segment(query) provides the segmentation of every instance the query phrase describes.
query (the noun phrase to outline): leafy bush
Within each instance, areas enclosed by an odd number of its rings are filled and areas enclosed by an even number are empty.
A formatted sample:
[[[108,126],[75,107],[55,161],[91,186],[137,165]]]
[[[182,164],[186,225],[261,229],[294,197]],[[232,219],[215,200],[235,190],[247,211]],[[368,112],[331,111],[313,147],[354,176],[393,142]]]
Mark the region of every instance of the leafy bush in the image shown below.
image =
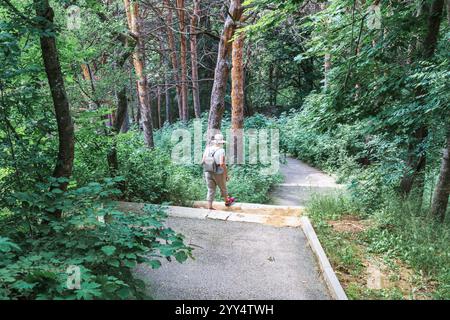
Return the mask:
[[[124,198],[130,201],[143,201],[153,203],[171,202],[177,204],[185,204],[187,200],[197,199],[202,196],[201,187],[201,180],[199,174],[194,171],[189,165],[184,166],[173,163],[170,156],[170,139],[166,144],[158,146],[151,151],[142,144],[142,136],[133,131],[121,136],[118,146],[119,159],[120,163],[119,172],[125,179],[126,187]]]
[[[282,181],[281,174],[267,175],[262,175],[260,171],[264,166],[258,165],[235,165],[230,167],[230,174],[231,178],[228,187],[229,193],[236,197],[240,202],[261,203],[265,203],[269,202],[269,191],[272,186]]]
[[[156,148],[150,150],[144,146],[141,133],[136,129],[114,137],[103,132],[96,134],[99,114],[93,113],[80,120],[78,124],[74,178],[69,184],[69,191],[63,193],[56,187],[65,179],[51,179],[46,183],[41,182],[31,186],[38,181],[46,181],[43,177],[27,176],[30,182],[20,188],[20,184],[6,190],[8,183],[15,178],[11,165],[0,170],[0,189],[6,191],[1,194],[0,228],[0,299],[136,299],[144,297],[143,282],[133,276],[133,268],[140,263],[145,263],[155,268],[159,267],[161,258],[174,259],[181,262],[191,256],[191,248],[184,245],[182,236],[162,224],[166,216],[164,206],[146,205],[144,214],[124,213],[116,209],[114,199],[152,203],[168,203],[183,204],[190,200],[203,200],[207,194],[201,166],[196,164],[180,165],[173,163],[170,156],[173,145],[170,137],[176,128],[187,128],[193,131],[193,122],[166,125],[155,133]],[[280,180],[280,174],[264,175],[259,171],[265,166],[260,165],[230,165],[229,192],[241,201],[267,203],[269,188]],[[119,163],[118,177],[111,179],[106,156],[113,142],[116,143]],[[71,266],[79,267],[81,274],[81,288],[71,290],[67,287],[68,273],[75,271]],[[259,128],[275,125],[275,121],[259,116],[247,120],[246,125]],[[52,161],[48,161],[45,174],[49,174]],[[229,127],[229,118],[224,120],[224,130]],[[62,211],[62,218],[56,218],[54,214]],[[97,181],[103,177],[102,183],[88,181]]]
[[[12,213],[1,217],[0,258],[0,298],[5,299],[125,299],[145,297],[143,282],[133,277],[133,269],[137,264],[145,263],[154,268],[159,268],[161,259],[174,257],[178,262],[184,262],[191,254],[191,249],[183,244],[183,237],[162,224],[166,215],[164,206],[145,205],[144,214],[126,213],[118,211],[112,198],[121,194],[114,186],[119,179],[106,179],[101,183],[91,183],[86,186],[63,193],[55,187],[64,179],[52,179],[47,183],[37,184],[35,192],[16,192],[10,200]],[[72,265],[80,268],[81,286],[72,290],[67,286],[68,276],[66,272]],[[52,212],[63,211],[62,218],[56,218]]]
[[[123,187],[124,185],[123,200],[137,202],[161,203],[166,202],[183,205],[187,204],[191,200],[205,200],[207,191],[201,166],[193,163],[179,164],[174,163],[171,158],[171,153],[175,144],[171,139],[174,131],[178,129],[188,129],[191,133],[191,137],[194,138],[194,119],[186,123],[180,122],[165,125],[154,133],[155,148],[150,150],[145,145],[140,131],[133,129],[116,137],[116,141],[119,164],[119,175],[124,178]],[[96,122],[91,117],[99,118],[99,114],[85,115],[84,126],[79,132],[79,141],[86,141],[86,143],[79,143],[74,175],[77,179],[77,184],[82,185],[99,177],[106,177],[110,175],[106,160],[106,156],[112,138],[104,135],[97,135],[91,139],[94,129],[90,127]],[[269,201],[268,192],[273,185],[281,180],[281,176],[277,174],[271,175],[262,175],[259,170],[265,167],[261,164],[253,165],[229,165],[229,172],[231,179],[228,185],[230,194],[237,197],[238,201],[264,203]],[[262,115],[257,114],[245,119],[245,129],[275,128],[277,124],[276,119],[270,119]],[[207,126],[207,115],[203,114],[201,121],[203,130],[202,143],[202,150],[206,147],[205,133]],[[222,126],[222,132],[226,133],[230,126],[230,119],[225,115]],[[221,199],[219,191],[216,195],[217,200]],[[248,161],[248,152],[245,157]]]
[[[119,151],[122,157],[123,168],[122,175],[126,178],[128,189],[126,199],[141,199],[145,201],[167,201],[184,204],[188,200],[202,200],[206,198],[207,189],[204,181],[202,167],[198,164],[189,164],[181,165],[172,163],[170,156],[174,144],[171,140],[172,133],[177,129],[188,129],[191,133],[191,137],[194,137],[194,122],[192,120],[186,123],[178,122],[166,126],[155,132],[155,140],[156,148],[151,151],[143,147],[139,147],[142,138],[134,133],[129,133],[121,138],[124,142],[120,144]],[[265,166],[261,164],[248,165],[248,148],[246,148],[246,164],[240,165],[236,164],[228,166],[230,178],[228,185],[229,193],[236,197],[241,202],[265,203],[269,201],[268,192],[273,185],[281,181],[281,175],[277,173],[272,175],[263,175],[261,171]],[[244,129],[275,128],[277,124],[275,120],[257,114],[246,119]],[[224,135],[230,127],[230,121],[226,114],[222,124],[222,131]],[[200,120],[205,131],[207,126],[207,118],[205,113]],[[206,147],[205,132],[203,132],[202,143],[202,151]],[[220,200],[220,193],[216,192],[216,199]],[[130,135],[136,137],[130,140]]]
[[[281,115],[278,119],[278,126],[281,132],[280,143],[283,151],[337,176],[338,182],[347,184],[353,198],[358,199],[357,203],[363,211],[369,214],[383,207],[384,195],[391,196],[397,192],[401,179],[405,172],[407,155],[405,151],[407,136],[402,133],[394,134],[379,129],[379,119],[372,118],[354,119],[354,121],[337,121],[339,116],[333,108],[333,101],[326,93],[308,95],[301,111],[294,110],[290,113]],[[439,153],[433,149],[428,155],[427,162],[428,164],[425,195],[429,197],[439,163]],[[433,145],[439,145],[439,141],[433,137]]]

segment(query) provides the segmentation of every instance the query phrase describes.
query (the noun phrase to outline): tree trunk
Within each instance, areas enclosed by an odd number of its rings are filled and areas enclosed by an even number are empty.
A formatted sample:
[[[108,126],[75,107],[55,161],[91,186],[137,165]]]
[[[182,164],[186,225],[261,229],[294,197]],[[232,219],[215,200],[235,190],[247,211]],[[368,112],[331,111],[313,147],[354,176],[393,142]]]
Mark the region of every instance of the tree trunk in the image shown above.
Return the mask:
[[[443,223],[447,209],[450,192],[450,131],[447,135],[446,147],[444,148],[441,163],[439,178],[434,192],[431,210],[432,215],[437,218],[439,218]]]
[[[115,136],[119,134],[120,132],[127,114],[128,102],[127,104],[126,85],[121,90],[116,93],[117,101],[118,101],[118,105],[112,125],[112,131]],[[116,176],[119,168],[118,164],[117,151],[115,137],[114,136],[112,146],[108,153],[107,158],[111,176]]]
[[[276,66],[276,61],[273,61],[270,66],[269,71],[269,84],[270,90],[269,103],[271,111],[275,111],[275,109],[277,105],[278,96],[279,80],[280,71],[277,65]],[[301,70],[299,67],[299,71]],[[301,83],[300,80],[299,83]]]
[[[166,56],[167,52],[162,40],[162,34],[159,39],[160,57],[160,70],[162,70],[163,83],[163,87],[165,98],[165,118],[164,122],[159,121],[163,123],[166,121],[170,123],[170,96],[168,78],[166,72],[166,66],[168,66],[168,62]],[[160,95],[162,96],[162,94],[160,91]],[[161,86],[159,88],[161,91]],[[160,124],[160,128],[161,126],[163,124]]]
[[[244,158],[243,147],[244,143],[243,138],[244,110],[244,64],[243,59],[244,39],[244,35],[242,32],[234,41],[232,47],[232,69],[231,73],[232,85],[231,93],[232,109],[232,131],[234,151],[234,163],[241,164],[244,162]]]
[[[161,114],[161,92],[160,85],[158,85],[157,88],[157,108],[158,124],[158,128],[160,128],[162,127]]]
[[[446,0],[447,17],[448,22],[450,25],[450,0]]]
[[[156,110],[157,112],[156,125],[158,129],[161,129],[162,125],[161,126],[162,121],[161,116],[161,87],[164,85],[159,83],[156,86],[156,100],[157,106]],[[165,54],[164,49],[161,38],[158,34],[159,51],[158,72],[159,76],[157,77],[160,78],[161,76],[161,72],[163,73],[162,77],[165,78],[165,71],[163,71],[163,67],[164,55]]]
[[[184,0],[176,0],[177,13],[179,25],[180,39],[180,53],[181,75],[181,87],[182,109],[182,120],[187,121],[189,117],[188,108],[187,72],[187,45],[186,38],[185,17],[185,13]]]
[[[331,55],[328,53],[326,53],[324,57],[324,83],[323,88],[325,92],[328,90],[329,78],[329,72],[331,68]]]
[[[139,130],[139,105],[138,100],[135,94],[136,94],[136,90],[132,90],[135,84],[133,81],[133,77],[131,67],[129,70],[130,94],[130,99],[132,103],[130,108],[132,112],[133,123],[137,124]]]
[[[329,84],[329,72],[331,69],[331,54],[329,53],[325,53],[324,58],[324,63],[323,88],[324,92],[327,92]],[[328,2],[327,2],[320,4],[320,10],[325,10],[328,4]],[[328,27],[328,22],[327,25]]]
[[[246,87],[245,83],[250,83],[251,72],[250,67],[250,62],[252,57],[251,54],[252,52],[250,44],[248,42],[245,56],[244,73],[244,115],[245,117],[249,117],[254,115],[254,111],[252,105],[251,97],[251,93],[248,89],[248,84]]]
[[[198,69],[199,70],[200,78],[209,79],[214,79],[214,71],[216,64],[216,56],[209,54],[203,55],[202,64],[203,67]],[[201,106],[209,106],[205,109],[209,110],[211,94],[212,90],[213,82],[211,81],[203,81],[201,86],[199,86],[200,102]],[[211,33],[212,31],[211,15],[213,10],[210,6],[202,6],[202,14],[199,23],[199,29],[204,30],[208,33]],[[202,52],[216,52],[216,44],[212,41],[203,41],[203,45]],[[205,34],[197,35],[197,40],[205,39]]]
[[[179,115],[179,119],[183,119],[182,93],[179,76],[179,69],[174,36],[172,28],[173,24],[173,18],[169,0],[164,0],[164,6],[167,7],[166,23],[167,25],[166,29],[167,33],[168,41],[170,52],[170,57],[172,65],[173,71],[173,76],[176,86],[176,95],[178,106]]]
[[[127,133],[129,131],[130,125],[130,117],[128,109],[128,107],[125,114],[125,118],[121,127],[121,133]],[[127,103],[128,101],[128,97],[126,97],[127,99]]]
[[[193,100],[195,117],[200,119],[201,113],[200,98],[199,94],[198,73],[197,40],[196,29],[198,25],[199,21],[200,9],[200,0],[194,0],[194,8],[193,13],[191,18],[190,31],[190,38],[191,60],[191,65],[192,69],[191,71]]]
[[[69,179],[72,173],[74,157],[74,129],[68,98],[66,93],[63,75],[61,69],[54,33],[56,28],[53,23],[54,11],[50,6],[48,0],[34,0],[34,4],[37,16],[43,20],[40,23],[40,29],[47,32],[40,35],[40,43],[44,65],[52,97],[55,112],[58,131],[59,143],[59,148],[56,165],[53,174],[54,178],[65,178]],[[68,182],[59,184],[59,188],[64,191],[67,190]],[[57,216],[61,215],[60,211]]]
[[[211,102],[208,123],[208,129],[221,129],[221,122],[225,107],[225,102],[224,100],[230,67],[229,58],[232,45],[230,41],[233,37],[236,26],[242,14],[241,0],[231,0],[229,11],[227,15],[222,33],[220,38],[213,86],[211,94]]]
[[[268,76],[269,94],[269,107],[273,106],[274,87],[273,79],[274,69],[274,65],[273,63],[269,63],[268,68]]]
[[[95,84],[94,73],[92,70],[92,69],[89,64],[83,64],[82,67],[83,71],[83,75],[85,78],[85,80],[89,80],[91,87],[92,99],[97,109],[99,109],[101,108],[101,104],[99,100],[96,97],[96,89]],[[107,117],[108,116],[104,117],[107,118]]]
[[[423,57],[426,59],[430,59],[434,54],[437,44],[441,20],[442,20],[442,16],[444,4],[444,0],[434,0],[431,5],[428,21],[427,33],[425,39],[423,46]]]
[[[243,129],[244,116],[243,112],[244,108],[244,75],[243,58],[244,38],[244,34],[240,34],[233,43],[232,50],[232,89],[231,93],[232,103],[232,129]]]
[[[165,87],[165,121],[168,121],[166,122],[171,123],[170,114],[170,98],[169,85],[167,81],[167,77],[165,76],[164,75]]]
[[[107,159],[110,171],[111,176],[115,177],[118,173],[119,167],[117,154],[117,150],[116,137],[120,132],[124,132],[128,131],[128,106],[127,87],[125,83],[120,91],[116,91],[117,107],[115,114],[112,118],[112,122],[111,129],[113,137],[112,145],[107,155]],[[129,52],[126,52],[117,59],[117,65],[119,69],[122,69],[130,54]],[[125,191],[125,186],[122,182],[119,185],[120,190]],[[128,47],[129,43],[126,41],[121,41],[124,47]]]
[[[400,186],[401,195],[405,196],[409,195],[415,184],[417,185],[419,199],[422,194],[423,187],[424,181],[424,170],[426,166],[426,154],[424,149],[423,144],[428,134],[428,129],[424,126],[422,126],[414,132],[412,139],[413,142],[410,142],[408,149],[409,156],[407,161],[408,173],[404,175],[401,181]]]
[[[419,156],[416,155],[417,151],[415,147],[423,145],[428,133],[428,128],[424,125],[423,125],[415,131],[408,148],[409,150],[409,157],[407,162],[407,166],[410,170],[404,175],[401,181],[400,187],[402,195],[408,195],[412,190],[415,181],[419,181],[417,187],[419,196],[423,194],[424,180],[424,171],[426,164],[426,155],[424,150],[419,150]],[[427,21],[427,30],[421,50],[421,59],[430,59],[434,54],[436,48],[442,14],[443,10],[444,0],[434,0],[431,5]],[[425,96],[425,89],[422,87],[418,87],[415,94],[418,100],[423,100],[419,97]]]
[[[136,122],[138,125],[139,130],[142,130],[141,112],[141,106],[139,96],[139,86],[137,82],[135,82],[135,84],[136,90],[134,90],[136,94],[136,107],[137,105],[136,114]]]
[[[143,128],[145,145],[150,148],[154,147],[153,134],[153,127],[151,109],[149,97],[148,86],[146,75],[144,74],[145,66],[145,53],[144,42],[140,30],[141,21],[138,3],[136,0],[124,0],[124,3],[127,15],[129,28],[134,35],[137,42],[133,55],[133,62],[137,79],[138,87],[138,93],[140,105],[140,115]]]
[[[97,103],[93,101],[93,96],[95,96],[95,87],[92,79],[92,75],[91,70],[88,64],[87,63],[85,64],[81,64],[82,73],[83,75],[83,79],[90,82],[91,88],[92,97],[87,94],[87,93],[83,91],[83,94],[86,98],[88,102],[88,106],[90,110],[94,110],[96,105],[98,109],[98,107]]]

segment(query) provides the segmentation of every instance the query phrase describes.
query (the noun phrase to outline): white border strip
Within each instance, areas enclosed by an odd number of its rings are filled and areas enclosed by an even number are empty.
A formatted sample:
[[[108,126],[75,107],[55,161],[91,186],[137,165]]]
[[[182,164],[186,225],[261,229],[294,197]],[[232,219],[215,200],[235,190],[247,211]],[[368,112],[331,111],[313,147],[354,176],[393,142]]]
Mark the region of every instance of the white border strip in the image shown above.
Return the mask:
[[[307,238],[309,244],[312,250],[316,256],[323,276],[330,292],[335,300],[349,300],[339,281],[324,251],[319,241],[312,225],[308,217],[302,215],[301,219],[301,223],[302,229]]]

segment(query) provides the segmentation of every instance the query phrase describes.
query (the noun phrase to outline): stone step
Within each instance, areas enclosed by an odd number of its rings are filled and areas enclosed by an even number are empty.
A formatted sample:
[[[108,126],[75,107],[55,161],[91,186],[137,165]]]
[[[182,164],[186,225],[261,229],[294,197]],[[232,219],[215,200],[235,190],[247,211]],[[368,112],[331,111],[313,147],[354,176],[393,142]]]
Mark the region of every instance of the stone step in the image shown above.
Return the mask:
[[[193,208],[187,207],[169,206],[169,216],[175,217],[199,219],[211,219],[228,221],[243,222],[256,223],[279,227],[301,227],[301,220],[299,215],[295,216],[268,214],[257,214],[253,213],[219,210],[210,210],[202,208]]]
[[[240,203],[239,205],[240,210],[210,210],[203,208],[172,206],[168,206],[168,212],[169,216],[173,217],[197,219],[213,219],[229,221],[256,223],[279,227],[301,227],[301,222],[300,218],[301,214],[300,208],[281,206],[276,206]],[[125,212],[136,212],[141,213],[144,206],[144,203],[119,202],[119,209]],[[253,210],[250,213],[242,210],[245,209]],[[263,210],[255,210],[261,205]],[[277,214],[277,210],[281,210],[281,214]],[[214,207],[220,208],[220,206],[218,205]],[[272,211],[267,210],[271,207]],[[231,208],[223,206],[228,209]],[[286,214],[287,212],[292,214]],[[284,208],[285,212],[282,211]]]
[[[213,202],[213,206],[216,210],[220,210],[230,212],[240,212],[248,214],[252,214],[274,216],[287,216],[298,217],[302,215],[304,211],[304,207],[300,206],[271,205],[250,203],[236,203],[229,207],[225,206],[224,202]],[[193,206],[195,208],[207,208],[209,204],[205,201],[194,201]]]

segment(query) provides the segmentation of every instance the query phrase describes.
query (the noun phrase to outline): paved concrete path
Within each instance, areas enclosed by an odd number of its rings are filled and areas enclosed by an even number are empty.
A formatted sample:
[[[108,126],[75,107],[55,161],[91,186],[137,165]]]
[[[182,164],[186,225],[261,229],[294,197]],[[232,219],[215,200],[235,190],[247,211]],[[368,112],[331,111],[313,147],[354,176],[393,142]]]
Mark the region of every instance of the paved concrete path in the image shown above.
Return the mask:
[[[148,284],[148,293],[155,299],[315,299],[332,299],[322,278],[315,258],[300,227],[287,227],[271,223],[265,217],[260,223],[232,221],[226,217],[214,217],[213,211],[209,214],[204,214],[205,209],[185,208],[174,209],[188,211],[192,216],[205,215],[202,219],[187,218],[171,215],[166,224],[186,236],[186,242],[193,247],[195,260],[189,260],[182,264],[175,262],[164,262],[160,269],[154,270],[142,265],[136,269],[136,274]],[[274,202],[281,205],[302,205],[315,190],[328,191],[337,187],[333,179],[325,174],[295,159],[288,158],[288,164],[280,166],[286,180],[272,192]],[[257,214],[280,216],[292,215],[292,219],[302,213],[300,209],[294,214],[289,210],[269,209],[261,207],[261,213],[249,204],[229,210],[249,211],[247,218]],[[197,207],[202,207],[202,203],[197,203]],[[219,215],[223,215],[223,211],[218,211]]]
[[[341,188],[341,185],[336,184],[335,179],[319,170],[312,167],[299,160],[290,157],[286,157],[287,163],[280,166],[280,170],[285,178],[284,182],[280,184],[272,190],[271,195],[273,204],[280,205],[286,205],[305,206],[313,194],[323,194],[333,192],[337,189]]]
[[[153,270],[146,266],[138,266],[137,274],[148,283],[148,293],[155,299],[311,299],[330,299],[327,289],[319,274],[314,257],[300,228],[281,228],[253,223],[224,221],[220,220],[206,220],[170,217],[168,221],[169,226],[185,235],[187,243],[194,247],[195,260],[189,260],[182,264],[175,262],[165,262],[160,269]]]

